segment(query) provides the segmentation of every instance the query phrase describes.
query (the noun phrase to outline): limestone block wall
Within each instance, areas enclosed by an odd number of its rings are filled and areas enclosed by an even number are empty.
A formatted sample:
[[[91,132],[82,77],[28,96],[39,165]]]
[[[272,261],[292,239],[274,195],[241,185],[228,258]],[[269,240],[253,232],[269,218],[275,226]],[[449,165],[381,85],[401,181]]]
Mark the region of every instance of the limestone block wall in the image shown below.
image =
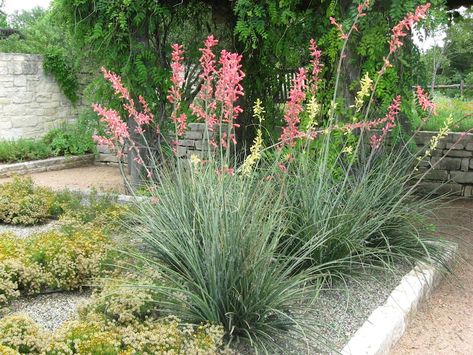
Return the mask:
[[[421,184],[421,190],[425,192],[430,192],[434,191],[439,194],[450,193],[456,196],[473,197],[473,134],[455,133],[451,133],[438,143],[437,150],[432,153],[432,156],[424,160],[421,164],[420,173],[428,172]],[[420,132],[416,137],[416,143],[419,149],[423,149],[429,145],[431,138],[438,132]]]
[[[205,123],[189,123],[186,131],[182,137],[178,141],[176,153],[179,158],[190,158],[193,154],[200,158],[204,158],[208,155],[205,153],[208,146],[205,142],[204,138],[205,132]],[[118,164],[118,160],[115,153],[110,151],[109,147],[101,146],[97,146],[99,154],[97,158],[97,163],[112,164]],[[123,162],[126,162],[126,158],[124,158]]]
[[[78,113],[68,99],[63,95],[53,77],[44,72],[43,67],[42,57],[38,55],[4,53],[0,53],[0,139],[34,138],[42,136],[50,129],[64,121],[74,120]]]

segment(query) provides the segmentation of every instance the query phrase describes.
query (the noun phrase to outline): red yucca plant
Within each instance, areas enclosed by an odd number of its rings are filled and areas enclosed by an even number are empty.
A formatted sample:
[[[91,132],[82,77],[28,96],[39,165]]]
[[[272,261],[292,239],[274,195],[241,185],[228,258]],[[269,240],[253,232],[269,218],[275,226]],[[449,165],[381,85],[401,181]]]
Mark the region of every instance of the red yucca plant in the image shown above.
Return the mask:
[[[359,121],[343,124],[336,121],[335,110],[341,64],[345,57],[346,45],[360,18],[366,15],[370,5],[367,1],[358,6],[355,21],[347,32],[334,18],[330,21],[338,28],[343,44],[333,98],[326,106],[328,113],[322,128],[311,125],[303,129],[300,124],[303,113],[314,118],[321,112],[316,97],[322,68],[321,53],[314,39],[309,44],[311,63],[308,69],[300,67],[293,82],[284,116],[285,126],[277,143],[264,149],[282,157],[285,150],[293,154],[291,159],[277,160],[266,179],[261,179],[257,168],[255,174],[240,174],[230,160],[230,149],[235,143],[234,129],[241,110],[238,102],[244,93],[242,85],[241,55],[224,51],[217,57],[213,50],[218,42],[212,35],[207,38],[201,51],[200,92],[190,107],[193,115],[205,124],[206,142],[209,146],[209,162],[197,162],[192,168],[181,169],[181,164],[159,171],[147,165],[130,133],[145,134],[154,118],[144,100],[139,98],[143,111],[138,111],[132,98],[117,75],[102,70],[124,103],[123,107],[136,124],[135,132],[125,125],[116,111],[94,106],[107,128],[108,137],[96,137],[97,142],[116,148],[120,157],[126,150],[136,150],[138,163],[144,164],[148,177],[157,180],[159,188],[151,190],[152,198],[137,204],[134,222],[143,226],[140,236],[146,246],[134,255],[138,261],[158,270],[167,281],[166,286],[154,285],[155,291],[163,294],[162,312],[175,314],[185,321],[198,323],[208,321],[223,324],[228,341],[247,340],[252,347],[268,352],[282,346],[288,338],[314,344],[321,341],[312,321],[303,315],[308,299],[316,297],[316,287],[332,276],[348,276],[355,265],[372,266],[379,262],[387,269],[390,261],[403,258],[409,261],[439,261],[440,249],[412,226],[424,221],[426,203],[410,204],[411,190],[404,194],[409,178],[403,154],[389,156],[378,163],[376,159],[360,166],[352,159],[347,166],[340,151],[335,162],[329,164],[330,136],[335,131],[349,133],[355,130],[363,132],[379,126],[382,130],[370,138],[372,152],[379,152],[383,142],[395,124],[401,101],[400,95],[394,98],[385,117],[367,121],[377,84],[390,63],[390,57],[399,47],[414,23],[424,17],[430,4],[419,6],[415,12],[407,15],[393,30],[389,44],[391,49],[367,94],[369,99],[357,115]],[[167,97],[173,108],[170,118],[176,127],[173,147],[188,128],[188,116],[182,105],[182,88],[184,77],[184,49],[176,43],[172,48],[172,86]],[[316,159],[307,159],[297,152],[299,142],[310,142],[323,136],[322,147]],[[423,109],[431,111],[433,106],[422,91],[417,90],[418,98]],[[353,154],[363,145],[360,134]],[[342,170],[341,178],[334,178],[334,169]],[[258,116],[265,112],[258,103]],[[130,232],[136,233],[136,226],[130,226]],[[218,140],[212,133],[219,131]]]

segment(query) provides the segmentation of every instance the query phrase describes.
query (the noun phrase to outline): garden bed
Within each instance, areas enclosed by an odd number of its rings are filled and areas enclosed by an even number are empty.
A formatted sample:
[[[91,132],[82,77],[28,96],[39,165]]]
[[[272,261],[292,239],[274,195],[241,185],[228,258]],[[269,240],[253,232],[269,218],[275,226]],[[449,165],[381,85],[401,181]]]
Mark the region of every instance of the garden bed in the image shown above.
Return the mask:
[[[94,160],[94,154],[88,154],[80,156],[73,156],[57,157],[40,160],[31,161],[9,164],[0,164],[0,178],[15,175],[19,175],[49,171],[53,171],[83,166],[84,165],[93,164]]]
[[[74,331],[90,332],[99,338],[105,334],[100,330],[102,326],[117,337],[126,329],[146,333],[160,327],[174,329],[175,324],[159,316],[152,289],[132,289],[125,279],[117,280],[113,275],[137,278],[146,285],[151,282],[158,287],[162,286],[162,279],[153,279],[155,274],[136,274],[136,270],[122,274],[115,273],[122,268],[121,262],[128,263],[128,259],[117,258],[114,249],[118,245],[145,252],[146,246],[137,236],[147,232],[145,226],[138,226],[126,232],[115,230],[117,220],[129,206],[119,206],[115,203],[127,204],[138,200],[129,196],[111,196],[90,191],[56,192],[42,188],[34,187],[28,178],[14,178],[4,193],[15,193],[15,199],[7,200],[12,202],[35,195],[49,205],[44,216],[34,215],[29,218],[16,219],[10,218],[12,222],[35,223],[31,226],[0,225],[0,235],[4,232],[0,247],[0,261],[7,261],[5,270],[12,275],[8,265],[19,265],[21,285],[14,286],[19,293],[6,289],[5,295],[10,302],[0,311],[0,331],[2,326],[26,327],[33,332],[38,332],[44,341],[37,347],[58,346],[65,343],[60,332]],[[328,346],[345,353],[380,353],[392,346],[404,330],[407,318],[426,294],[437,276],[433,271],[424,275],[409,273],[409,266],[397,263],[389,268],[353,268],[350,274],[341,281],[336,279],[326,281],[318,296],[313,298],[309,296],[288,309],[289,314],[303,317],[315,325],[311,339],[301,339],[301,333],[294,334],[289,338],[278,339],[288,354],[298,354],[308,350],[312,353],[325,352]],[[31,292],[29,288],[29,272],[35,272],[42,281]],[[368,342],[374,326],[377,332],[376,342]],[[253,354],[253,349],[236,346],[244,354]],[[387,315],[391,315],[382,325],[373,322]],[[48,337],[63,339],[54,345],[47,341]],[[138,198],[139,203],[151,203],[151,198]],[[119,264],[110,270],[110,259]],[[134,322],[130,323],[121,317],[130,317]],[[398,297],[401,293],[408,294],[406,298]],[[113,352],[121,348],[113,344]],[[85,288],[89,293],[77,292]],[[79,307],[86,300],[86,307]],[[90,319],[94,326],[87,326]]]
[[[337,346],[337,351],[345,355],[358,354],[387,354],[404,333],[409,319],[413,316],[420,305],[440,281],[440,273],[430,268],[415,269],[402,276],[407,266],[402,266],[395,272],[369,273],[358,279],[349,281],[344,287],[325,290],[307,315],[325,324],[331,324],[320,329],[322,336]],[[46,331],[54,332],[64,323],[78,318],[78,310],[90,301],[91,292],[56,292],[18,299],[0,313],[0,318],[20,314],[30,318]],[[296,354],[306,351],[305,345],[294,343],[287,343],[287,354]],[[319,344],[309,344],[310,352],[320,353]],[[244,353],[253,353],[247,349],[240,349]]]

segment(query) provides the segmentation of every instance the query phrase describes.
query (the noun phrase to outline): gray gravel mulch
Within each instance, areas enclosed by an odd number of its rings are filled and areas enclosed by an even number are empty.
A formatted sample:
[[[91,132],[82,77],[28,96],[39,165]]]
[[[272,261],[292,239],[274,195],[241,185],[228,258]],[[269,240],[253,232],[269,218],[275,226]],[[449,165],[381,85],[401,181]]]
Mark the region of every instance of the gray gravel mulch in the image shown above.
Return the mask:
[[[2,233],[9,232],[15,234],[18,238],[23,239],[27,238],[33,234],[45,232],[55,229],[58,225],[58,221],[54,220],[51,220],[43,224],[30,226],[0,224],[0,234]]]
[[[74,319],[77,315],[77,311],[79,307],[90,299],[90,292],[60,292],[22,298],[14,301],[6,308],[1,312],[0,317],[9,315],[18,314],[26,315],[45,329],[50,331],[54,331],[60,327],[64,322]]]

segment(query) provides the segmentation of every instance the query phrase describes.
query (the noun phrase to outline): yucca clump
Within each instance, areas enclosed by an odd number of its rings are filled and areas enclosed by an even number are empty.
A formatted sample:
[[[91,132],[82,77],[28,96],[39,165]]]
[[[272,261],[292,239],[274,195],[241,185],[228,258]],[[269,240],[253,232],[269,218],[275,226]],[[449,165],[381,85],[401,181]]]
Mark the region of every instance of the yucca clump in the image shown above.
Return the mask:
[[[227,341],[242,341],[263,349],[275,349],[282,345],[279,338],[291,330],[309,327],[299,315],[290,311],[304,306],[299,302],[314,295],[313,280],[306,272],[295,273],[301,262],[282,253],[281,249],[286,233],[286,211],[278,186],[265,180],[252,177],[244,178],[216,174],[213,164],[200,163],[192,168],[163,172],[159,189],[155,190],[151,199],[138,205],[133,219],[140,227],[143,248],[135,255],[136,261],[161,273],[165,283],[148,285],[138,283],[135,287],[146,287],[162,296],[161,313],[175,315],[187,322],[198,324],[206,320],[214,324],[223,324]],[[130,231],[136,228],[131,224]]]
[[[400,263],[415,266],[417,262],[434,263],[438,268],[449,269],[444,260],[444,256],[452,246],[444,240],[433,236],[431,225],[431,218],[439,203],[439,199],[418,196],[413,186],[415,173],[413,166],[417,163],[416,156],[404,149],[391,151],[387,150],[381,154],[376,154],[362,164],[355,162],[351,164],[339,157],[337,166],[342,174],[334,176],[330,163],[324,166],[320,161],[309,159],[301,159],[288,169],[288,173],[281,176],[288,184],[288,203],[296,213],[292,214],[290,231],[292,247],[285,249],[294,256],[306,249],[308,244],[312,246],[312,252],[305,265],[312,267],[327,278],[346,278],[367,267],[380,267],[389,269]]]

